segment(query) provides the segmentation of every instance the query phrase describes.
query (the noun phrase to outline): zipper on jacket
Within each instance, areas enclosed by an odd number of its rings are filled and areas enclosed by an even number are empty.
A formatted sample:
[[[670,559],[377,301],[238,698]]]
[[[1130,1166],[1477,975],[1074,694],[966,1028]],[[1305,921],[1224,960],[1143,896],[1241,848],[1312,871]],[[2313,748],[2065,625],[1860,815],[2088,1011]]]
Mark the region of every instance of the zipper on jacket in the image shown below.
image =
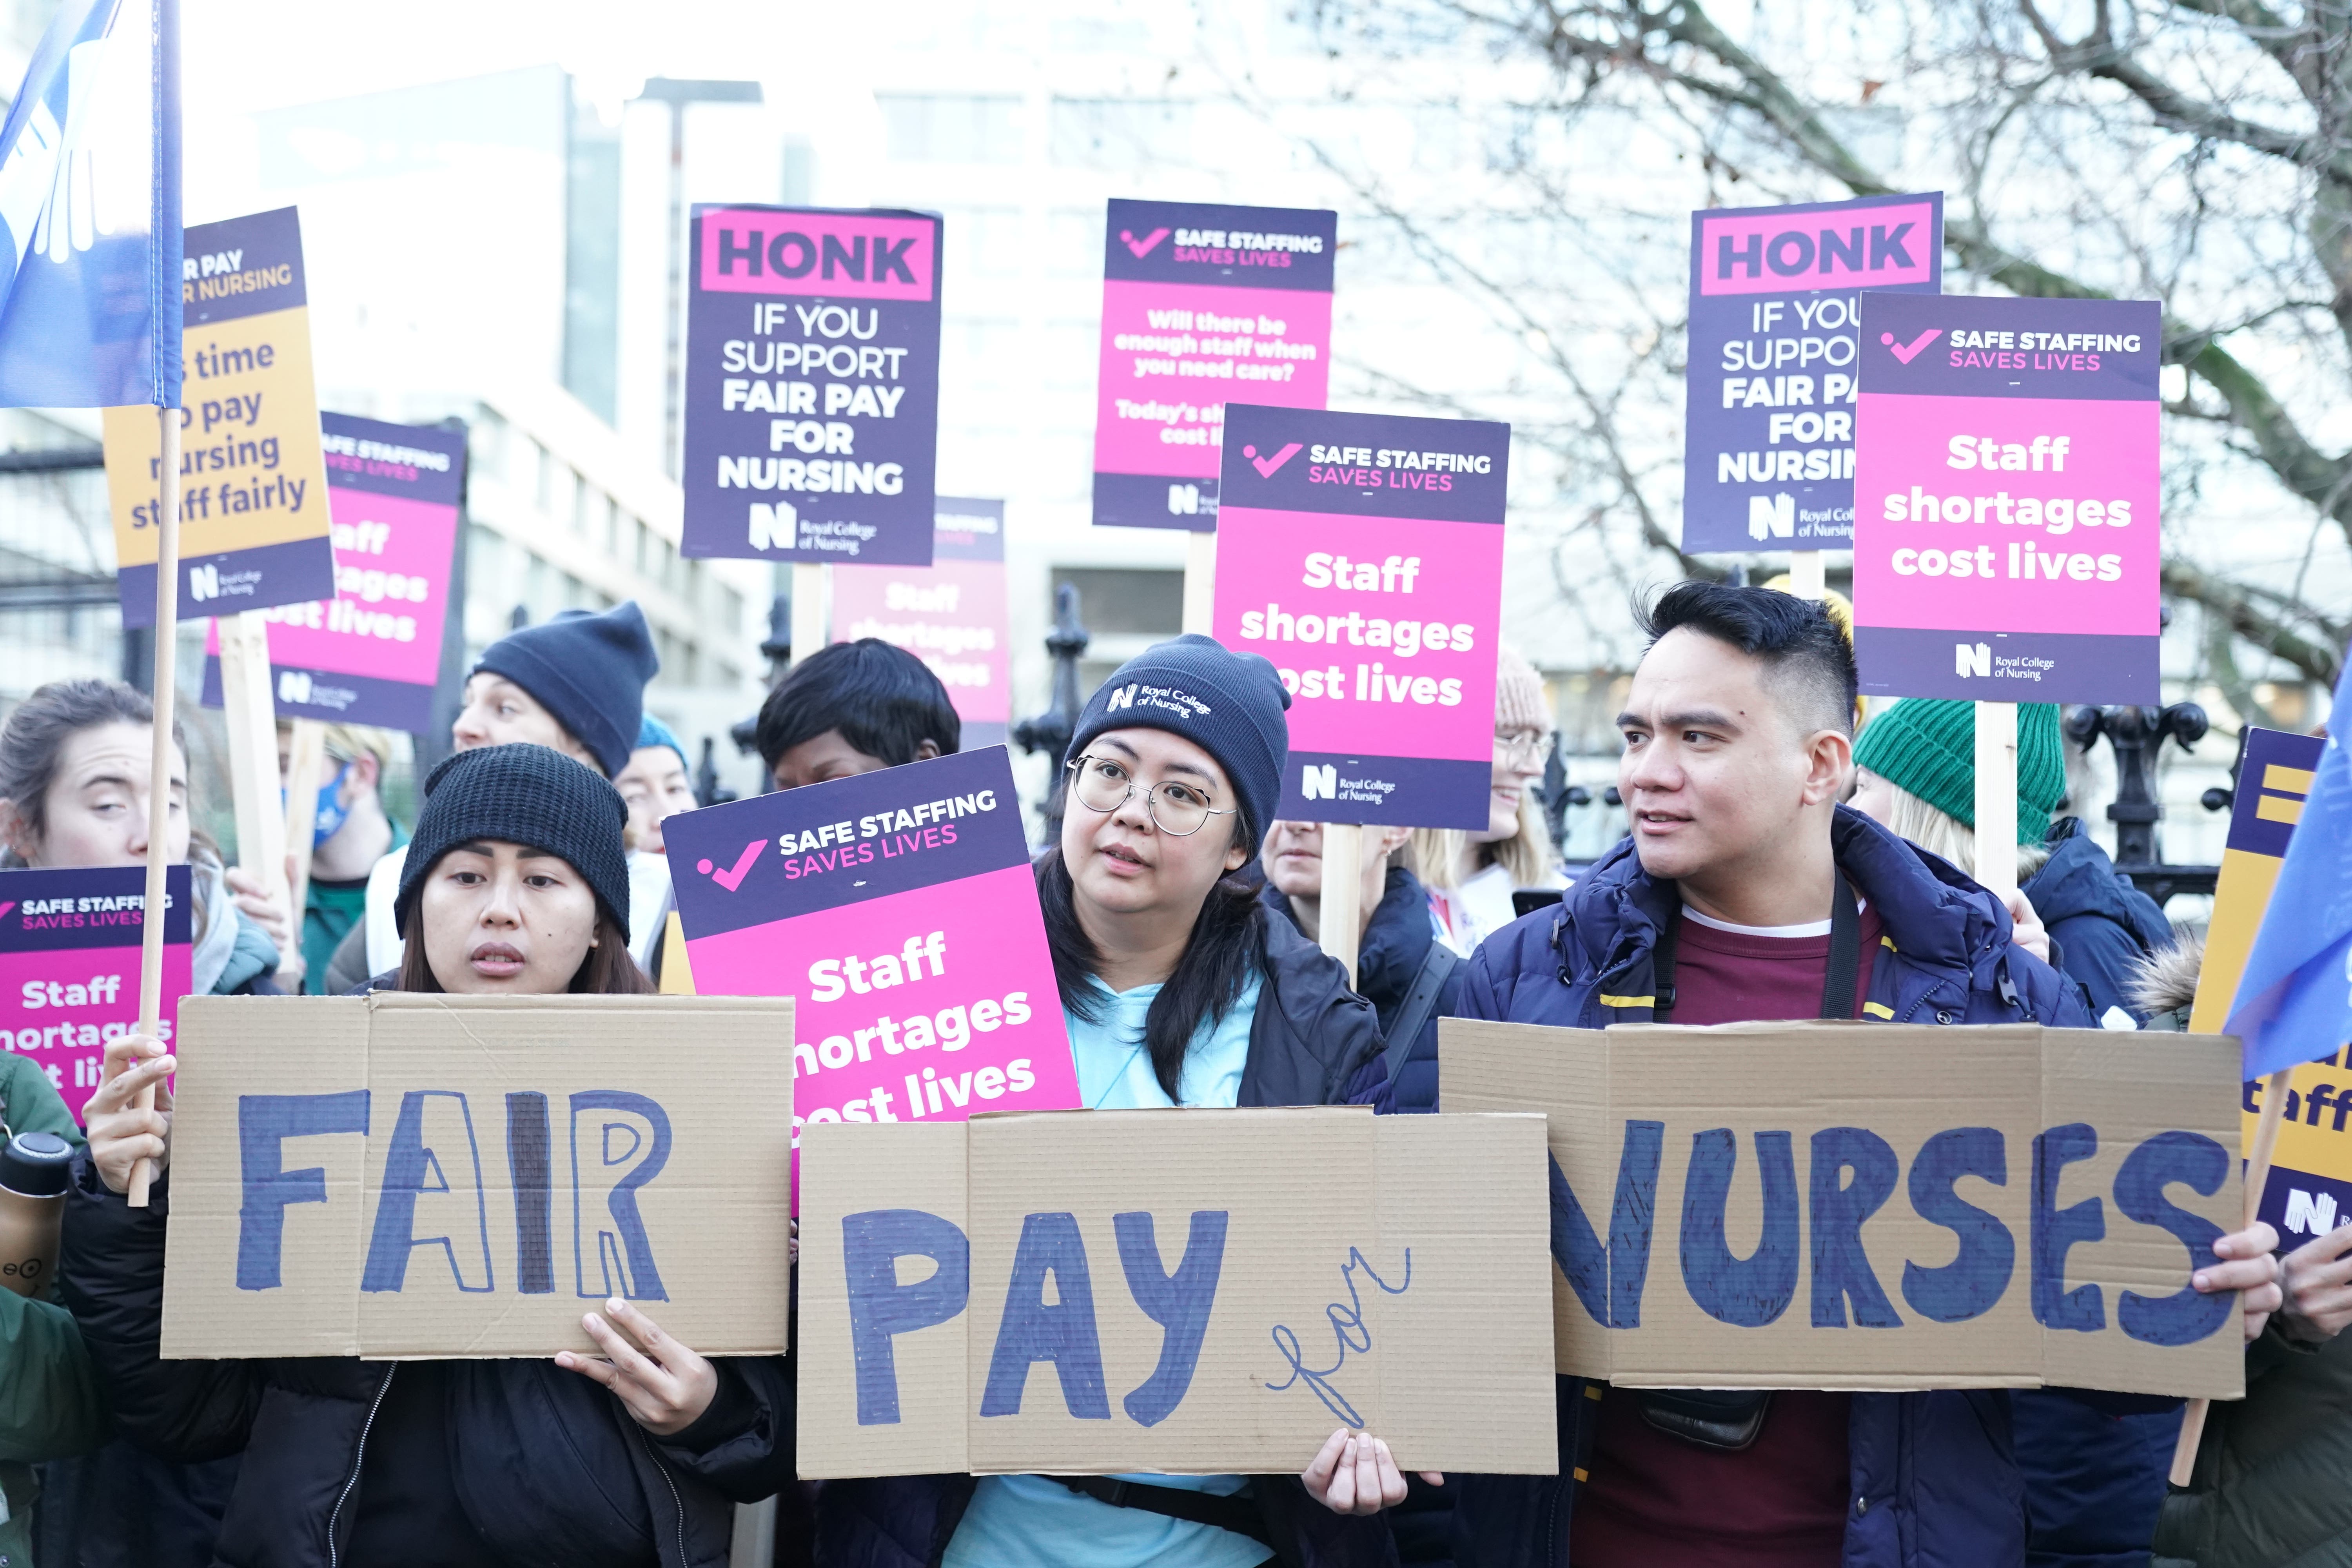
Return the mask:
[[[375,1418],[397,1369],[397,1363],[389,1365],[367,1414],[346,1481],[338,1497],[328,1523],[329,1568],[336,1568],[340,1559],[335,1536],[336,1526],[343,1507],[358,1481],[363,1462],[364,1447]]]
[[[652,1465],[662,1477],[673,1501],[675,1524],[680,1568],[692,1568],[684,1525],[684,1510],[682,1498],[667,1470],[651,1444],[643,1427],[636,1426],[633,1418],[625,1417],[630,1419]]]

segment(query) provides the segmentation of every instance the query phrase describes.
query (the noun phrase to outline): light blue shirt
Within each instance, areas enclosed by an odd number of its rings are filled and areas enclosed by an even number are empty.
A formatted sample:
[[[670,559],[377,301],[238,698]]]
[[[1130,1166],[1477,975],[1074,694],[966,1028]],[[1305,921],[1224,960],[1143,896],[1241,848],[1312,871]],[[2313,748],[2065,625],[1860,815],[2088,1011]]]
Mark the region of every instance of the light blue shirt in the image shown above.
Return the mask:
[[[1165,1563],[1190,1568],[1252,1568],[1271,1560],[1269,1550],[1258,1541],[1215,1527],[1180,1521],[1143,1510],[1114,1507],[1072,1490],[1049,1477],[1019,1475],[982,1478],[944,1557],[944,1568],[1139,1568]],[[1097,1110],[1236,1105],[1262,978],[1253,972],[1237,1003],[1220,1019],[1195,1031],[1180,1081],[1181,1101],[1171,1101],[1160,1087],[1143,1043],[1145,1023],[1158,984],[1115,994],[1095,978],[1100,1017],[1066,1019],[1083,1102]],[[1116,1479],[1229,1497],[1244,1489],[1246,1477],[1134,1474]]]

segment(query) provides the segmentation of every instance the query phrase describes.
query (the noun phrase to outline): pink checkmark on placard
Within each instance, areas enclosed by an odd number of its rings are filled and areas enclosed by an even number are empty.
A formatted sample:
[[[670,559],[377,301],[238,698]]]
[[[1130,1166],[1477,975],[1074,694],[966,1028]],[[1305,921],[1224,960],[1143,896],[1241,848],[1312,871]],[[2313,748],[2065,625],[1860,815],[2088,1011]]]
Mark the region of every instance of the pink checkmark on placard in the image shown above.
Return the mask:
[[[718,884],[730,892],[738,890],[764,847],[765,839],[756,839],[748,844],[732,868],[727,870],[718,870],[711,860],[705,858],[698,862],[697,868],[700,873],[710,876]]]
[[[1120,237],[1139,260],[1155,247],[1171,232],[1165,226],[1154,230],[1139,240],[1136,239],[1129,231],[1122,230]]]
[[[1908,344],[1897,344],[1892,333],[1882,333],[1882,342],[1902,363],[1908,364],[1927,346],[1940,335],[1940,329],[1928,329]]]
[[[1244,453],[1263,477],[1270,478],[1303,447],[1300,443],[1293,442],[1286,445],[1271,458],[1260,458],[1255,446],[1244,446]]]

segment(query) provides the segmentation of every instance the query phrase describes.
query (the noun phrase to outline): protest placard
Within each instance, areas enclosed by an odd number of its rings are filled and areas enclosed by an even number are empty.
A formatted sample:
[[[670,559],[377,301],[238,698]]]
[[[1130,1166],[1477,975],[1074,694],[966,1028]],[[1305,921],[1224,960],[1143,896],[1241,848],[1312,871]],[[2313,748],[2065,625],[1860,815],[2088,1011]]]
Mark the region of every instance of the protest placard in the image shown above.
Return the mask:
[[[1761,208],[1708,209],[1692,213],[1683,548],[1695,552],[1848,548],[1853,537],[1857,340],[1861,289],[1939,293],[1942,254],[1942,194],[1927,193]]]
[[[307,293],[297,210],[289,207],[186,229],[183,291],[185,384],[181,420],[179,593],[200,614],[225,615],[329,597],[334,593],[334,566],[307,309]],[[152,410],[139,405],[104,411],[103,437],[123,625],[153,625],[161,485],[161,433]]]
[[[1216,527],[1227,398],[1281,407],[1320,409],[1328,400],[1337,217],[1333,211],[1111,199],[1108,211],[1092,518],[1097,525],[1152,526],[1213,532]]]
[[[1543,1110],[1549,1118],[1559,1370],[1624,1385],[1891,1389],[2061,1385],[2166,1395],[2239,1396],[2243,1365],[2236,1295],[2200,1296],[2189,1285],[2215,1237],[2240,1226],[2235,1041],[2210,1036],[1840,1023],[1633,1026],[1596,1032],[1447,1019],[1442,1026],[1445,1111]]]
[[[136,1027],[145,878],[143,868],[135,866],[72,869],[0,869],[0,1046],[35,1060],[77,1117],[100,1082],[104,1045]],[[167,868],[162,1026],[163,1037],[171,1040],[179,1001],[192,987],[191,868],[182,863]]]
[[[2153,301],[1951,297],[1870,292],[1863,295],[1860,401],[1856,412],[1854,643],[1864,694],[2010,701],[2159,702],[2159,307]]]
[[[682,553],[806,563],[929,563],[934,512],[940,325],[941,219],[920,212],[697,204],[692,212],[684,399]]]
[[[1528,1116],[1373,1118],[1359,1108],[988,1115],[963,1126],[815,1127],[807,1134],[807,1198],[802,1227],[799,1473],[805,1478],[935,1473],[1288,1473],[1301,1469],[1336,1426],[1363,1427],[1388,1440],[1402,1468],[1551,1475],[1557,1468],[1542,1120]]]
[[[362,998],[194,998],[182,1009],[185,1053],[175,1095],[162,1343],[165,1358],[356,1355],[375,1359],[488,1358],[595,1350],[580,1319],[614,1295],[637,1303],[670,1335],[705,1355],[780,1353],[785,1349],[789,1283],[786,1184],[790,1002],[703,997],[572,995],[478,996],[382,991]]]
[[[961,1119],[987,1110],[1065,1109],[1079,1104],[1076,1075],[1010,767],[1004,749],[990,748],[734,802],[669,818],[663,826],[694,983],[700,994],[795,996],[794,1135],[808,1124]]]
[[[265,609],[270,683],[277,715],[421,732],[431,725],[465,480],[466,438],[463,431],[394,425],[327,412],[321,425],[337,568],[334,598]],[[224,703],[218,624],[208,634],[202,701],[215,708]]]
[[[832,575],[832,640],[844,641],[874,637],[919,656],[946,688],[961,723],[962,750],[1005,744],[1010,728],[1009,626],[1005,588],[1003,500],[939,498],[931,566],[841,566]]]
[[[1489,818],[1509,426],[1496,423],[1234,405],[1229,411],[1213,634],[1229,647],[1270,658],[1294,700],[1287,714],[1290,751],[1278,816],[1307,821],[1483,829]]]

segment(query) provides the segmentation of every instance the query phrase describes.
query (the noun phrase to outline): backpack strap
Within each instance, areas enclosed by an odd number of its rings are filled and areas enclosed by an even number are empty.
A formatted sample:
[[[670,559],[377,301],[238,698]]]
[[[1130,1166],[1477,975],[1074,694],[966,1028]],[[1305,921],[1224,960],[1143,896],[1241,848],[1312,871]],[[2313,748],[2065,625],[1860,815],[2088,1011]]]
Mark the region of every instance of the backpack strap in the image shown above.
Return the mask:
[[[1388,1075],[1392,1087],[1414,1044],[1437,1005],[1444,985],[1464,960],[1442,941],[1433,937],[1395,1018],[1384,1049]]]
[[[1254,1540],[1271,1550],[1273,1541],[1255,1504],[1245,1499],[1093,1476],[1064,1476],[1051,1478],[1070,1489],[1114,1507],[1126,1508],[1220,1529]]]

